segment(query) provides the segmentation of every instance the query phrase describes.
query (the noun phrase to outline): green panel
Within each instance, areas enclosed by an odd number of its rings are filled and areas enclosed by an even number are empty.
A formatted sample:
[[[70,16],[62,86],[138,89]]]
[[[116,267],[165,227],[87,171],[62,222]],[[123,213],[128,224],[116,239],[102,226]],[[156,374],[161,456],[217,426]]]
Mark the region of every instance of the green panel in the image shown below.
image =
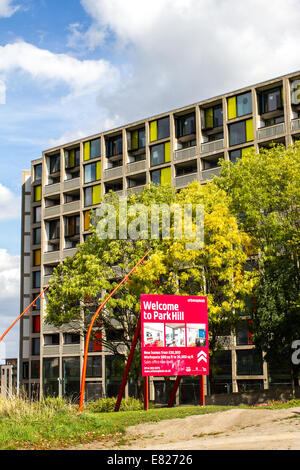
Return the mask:
[[[96,180],[100,180],[101,178],[101,161],[97,161],[96,166]]]
[[[93,205],[102,203],[101,202],[101,185],[97,185],[93,187],[92,203]]]
[[[152,142],[157,140],[157,121],[152,121],[150,124],[150,141]]]
[[[166,142],[165,145],[165,162],[170,162],[171,160],[171,144],[170,142]]]
[[[255,147],[252,146],[248,147],[246,147],[241,149],[241,155],[242,157],[251,149]]]
[[[131,133],[132,142],[131,140],[131,149],[133,150],[137,150],[138,148],[138,130],[136,130]]]
[[[253,119],[249,119],[247,120],[246,121],[246,141],[250,141],[254,140],[253,123]]]
[[[35,188],[34,201],[36,202],[41,201],[41,197],[42,191],[41,186],[36,186]]]
[[[171,167],[169,167],[161,170],[161,184],[170,184],[171,186]]]
[[[213,128],[213,109],[212,107],[210,108],[205,110],[205,128]]]
[[[237,117],[236,96],[235,98],[235,96],[233,97],[228,98],[227,102],[228,108],[228,120],[233,119]]]
[[[85,142],[84,145],[84,159],[85,161],[90,159],[90,142]]]
[[[75,166],[75,149],[71,149],[73,150],[70,150],[69,155],[69,167],[71,168]]]

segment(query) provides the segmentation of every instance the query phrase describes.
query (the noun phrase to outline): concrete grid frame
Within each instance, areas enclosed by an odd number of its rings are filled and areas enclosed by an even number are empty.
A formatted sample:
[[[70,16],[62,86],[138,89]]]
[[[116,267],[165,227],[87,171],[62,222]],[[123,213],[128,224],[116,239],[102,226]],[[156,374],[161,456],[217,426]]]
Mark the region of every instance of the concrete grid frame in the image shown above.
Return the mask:
[[[85,240],[88,235],[88,212],[99,205],[104,195],[111,189],[121,196],[125,196],[132,192],[140,193],[148,182],[169,183],[178,190],[185,187],[194,179],[204,184],[221,171],[218,162],[220,158],[234,161],[242,156],[245,149],[267,147],[273,142],[289,145],[300,138],[300,105],[295,97],[300,89],[300,72],[295,72],[154,116],[44,151],[41,157],[31,162],[31,170],[23,172],[22,215],[21,312],[50,280],[54,267],[76,252],[76,244]],[[45,299],[33,312],[22,319],[20,331],[20,383],[30,395],[42,395],[47,383],[52,391],[60,396],[71,394],[79,387],[83,360],[84,342],[83,335],[77,335],[79,324],[66,325],[59,330],[42,322],[45,311]],[[251,383],[268,390],[269,385],[267,364],[263,362],[262,369],[255,375],[244,370],[241,376],[238,365],[239,351],[251,351],[254,347],[250,341],[239,341],[233,333],[227,339],[224,349],[231,352],[231,379],[221,380],[220,387],[235,393]],[[109,351],[99,351],[96,346],[89,356],[97,358],[91,367],[96,375],[87,378],[87,395],[94,396],[116,393],[117,380],[108,375],[107,363],[111,360]],[[154,380],[150,380],[150,400],[155,398]],[[49,374],[44,382],[46,368]]]

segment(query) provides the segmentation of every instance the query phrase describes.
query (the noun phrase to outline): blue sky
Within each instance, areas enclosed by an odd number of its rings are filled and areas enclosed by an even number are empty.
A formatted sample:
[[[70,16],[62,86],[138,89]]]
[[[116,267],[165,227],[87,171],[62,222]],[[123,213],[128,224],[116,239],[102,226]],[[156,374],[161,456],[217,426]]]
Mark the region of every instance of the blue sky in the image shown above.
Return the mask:
[[[300,4],[298,0],[243,0],[119,0],[0,0],[0,88],[5,89],[5,104],[0,104],[0,332],[18,313],[18,282],[20,243],[20,229],[19,212],[22,170],[30,168],[30,161],[40,156],[42,151],[56,144],[66,142],[183,105],[300,69],[298,56]],[[17,355],[17,331],[7,341],[8,355]]]

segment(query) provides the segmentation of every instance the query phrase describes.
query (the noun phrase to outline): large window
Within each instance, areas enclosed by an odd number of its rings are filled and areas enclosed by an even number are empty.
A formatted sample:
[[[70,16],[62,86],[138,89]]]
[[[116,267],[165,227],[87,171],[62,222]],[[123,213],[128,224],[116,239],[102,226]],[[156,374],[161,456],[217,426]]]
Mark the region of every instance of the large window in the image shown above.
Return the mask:
[[[279,110],[283,108],[282,89],[282,87],[278,87],[271,90],[267,90],[261,93],[259,102],[260,104],[260,114],[268,113],[274,111]]]
[[[38,379],[40,376],[40,361],[38,360],[31,362],[31,378],[34,379]]]
[[[136,130],[130,132],[129,137],[129,151],[133,151],[145,148],[145,143],[146,145],[145,138],[145,128]]]
[[[171,153],[170,142],[165,142],[167,143],[164,143],[152,146],[150,150],[150,165],[153,166],[159,165],[171,161]]]
[[[32,355],[35,356],[39,356],[40,354],[40,338],[33,338],[32,341]]]
[[[211,129],[217,127],[219,127],[223,125],[223,112],[222,105],[218,105],[205,109],[204,114],[204,122],[202,127],[205,129]]]
[[[80,165],[80,147],[66,151],[66,169],[69,169],[77,167]]]
[[[109,397],[114,397],[118,394],[123,375],[124,368],[125,364],[125,360],[124,356],[111,355],[105,357],[105,363],[106,385],[106,395]]]
[[[34,166],[34,181],[37,181],[42,179],[42,164],[39,164]]]
[[[102,356],[89,356],[87,360],[87,364],[86,377],[89,378],[98,378],[102,377]]]
[[[249,350],[236,350],[237,364],[237,376],[248,375],[263,375],[263,363],[261,354],[255,349]]]
[[[84,159],[85,161],[90,159],[100,157],[101,155],[101,139],[99,138],[84,143]]]
[[[74,216],[66,217],[65,222],[65,236],[67,237],[74,236],[80,234],[80,216],[78,215],[76,216]]]
[[[63,358],[62,364],[63,372],[63,395],[69,398],[74,399],[78,397],[80,390],[80,357],[72,357],[70,358]]]
[[[253,134],[253,119],[249,119],[245,121],[240,121],[229,125],[229,136],[230,146],[233,146],[241,144],[250,141],[252,141],[254,137]]]
[[[97,161],[99,162],[92,163],[84,166],[84,182],[85,184],[93,182],[101,179],[101,161]]]
[[[41,221],[41,207],[39,206],[37,207],[35,207],[34,210],[33,222],[36,223],[42,222]]]
[[[196,130],[195,121],[195,113],[186,116],[176,118],[176,137],[179,138],[187,135],[194,134],[195,134]]]
[[[122,135],[117,135],[119,136],[109,137],[111,138],[106,138],[106,157],[108,158],[113,156],[120,155],[123,153],[123,144]]]
[[[49,170],[50,174],[56,173],[60,171],[60,154],[58,154],[49,157]]]
[[[41,272],[39,271],[34,271],[32,275],[33,277],[33,289],[39,289],[41,286]]]
[[[35,245],[39,245],[41,242],[41,228],[37,228],[33,230],[33,244]]]
[[[166,184],[171,184],[171,167],[167,167],[159,170],[152,171],[151,174],[151,180],[153,184],[161,185]]]
[[[59,366],[59,358],[43,358],[43,378],[44,396],[58,396],[58,388]]]
[[[167,117],[163,118],[150,122],[150,140],[151,142],[162,139],[167,138],[170,136],[170,120],[168,115]]]
[[[28,380],[29,378],[29,362],[23,362],[22,367],[22,376],[23,380]]]
[[[58,220],[54,220],[49,222],[49,240],[55,240],[59,238],[60,236],[60,221]]]
[[[84,192],[85,200],[85,207],[92,205],[99,204],[101,203],[101,185],[97,185],[90,187],[86,188]]]
[[[252,96],[251,92],[247,92],[240,95],[235,96],[228,98],[227,102],[228,110],[228,120],[232,119],[246,115],[252,113]]]

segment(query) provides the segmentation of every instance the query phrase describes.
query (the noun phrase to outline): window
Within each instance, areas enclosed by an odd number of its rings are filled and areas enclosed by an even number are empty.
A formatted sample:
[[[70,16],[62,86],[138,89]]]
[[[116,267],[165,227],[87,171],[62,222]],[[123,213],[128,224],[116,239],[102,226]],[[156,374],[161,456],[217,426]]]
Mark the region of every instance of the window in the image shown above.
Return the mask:
[[[168,168],[164,168],[160,170],[156,170],[151,172],[151,180],[153,184],[171,184],[171,169],[169,166]]]
[[[39,289],[41,286],[41,272],[39,271],[34,271],[33,274],[33,289]]]
[[[145,148],[145,130],[144,128],[142,129],[135,130],[130,132],[129,137],[129,150],[132,151],[138,150],[144,148]]]
[[[124,152],[123,151],[122,134],[117,136],[111,137],[106,139],[106,157],[108,158],[113,156],[120,155]]]
[[[56,173],[60,171],[60,154],[58,154],[49,157],[49,170],[50,174]]]
[[[40,338],[33,338],[32,341],[32,355],[35,356],[39,356],[40,354]]]
[[[34,209],[34,213],[33,220],[34,218],[34,223],[38,223],[41,222],[41,207],[39,206],[40,207],[35,207]]]
[[[202,170],[206,170],[215,168],[219,166],[219,157],[215,158],[205,159],[202,159]]]
[[[84,193],[85,199],[85,206],[95,205],[96,204],[100,204],[101,202],[101,185],[97,185],[95,186],[89,187],[85,189]]]
[[[102,356],[89,356],[87,360],[87,364],[86,377],[89,378],[102,377]]]
[[[271,90],[267,90],[261,93],[260,96],[259,102],[260,108],[260,114],[268,113],[274,111],[279,110],[283,108],[283,99],[282,92],[283,94],[283,89],[282,87],[278,87]]]
[[[80,216],[78,215],[76,216],[66,217],[65,222],[65,236],[68,237],[78,235],[80,232]]]
[[[176,118],[176,137],[179,138],[187,135],[194,134],[195,134],[196,130],[195,123],[195,115],[194,113],[186,116]]]
[[[90,159],[100,157],[101,155],[101,139],[99,138],[84,143],[84,159],[85,161]]]
[[[236,350],[237,362],[237,376],[248,375],[263,375],[263,364],[261,355],[255,348],[250,350]]]
[[[58,220],[54,220],[49,222],[49,240],[55,240],[59,238],[60,236],[60,221]]]
[[[62,364],[63,374],[63,395],[70,398],[74,398],[78,397],[78,394],[80,390],[80,357],[71,357],[69,358],[63,358]]]
[[[33,230],[33,244],[35,245],[39,245],[41,242],[41,228],[37,228]]]
[[[36,295],[34,295],[32,299],[32,303],[35,300],[35,303],[32,307],[32,311],[33,310],[35,311],[40,310],[40,296],[36,301],[35,299],[36,297]]]
[[[171,160],[171,151],[170,142],[166,142],[166,143],[155,145],[151,147],[150,152],[150,164],[151,166],[155,166],[161,164],[172,161]]]
[[[238,145],[243,143],[245,142],[252,141],[254,137],[253,134],[253,119],[249,119],[245,121],[240,121],[229,125],[229,136],[230,146]]]
[[[281,123],[285,122],[284,121],[284,115],[283,115],[272,118],[264,120],[265,127],[267,127]]]
[[[169,137],[170,135],[170,120],[168,115],[167,117],[159,119],[155,121],[150,122],[150,140],[151,142]]]
[[[80,147],[66,151],[66,169],[69,169],[74,168],[80,165]]]
[[[69,333],[65,333],[64,336],[64,344],[80,344],[80,334]]]
[[[223,125],[223,112],[222,105],[216,105],[204,110],[204,123],[203,128],[206,129],[213,129],[211,128],[219,127]]]
[[[102,350],[102,333],[101,331],[99,332],[94,333],[94,337],[91,339],[90,340],[88,348],[89,353],[90,352],[101,352]]]
[[[23,362],[22,367],[22,376],[24,380],[30,379],[29,378],[29,362]]]
[[[37,181],[42,179],[42,164],[39,164],[34,166],[34,181]]]
[[[249,331],[249,325],[247,321],[244,321],[239,324],[237,329],[236,340],[238,346],[248,345],[251,344],[251,335]]]
[[[40,361],[38,360],[31,362],[31,378],[34,379],[38,379],[40,376]]]
[[[87,211],[85,212],[84,213],[84,231],[88,231],[89,230],[90,222],[91,211]]]
[[[85,164],[84,171],[84,182],[85,184],[93,182],[101,179],[101,161],[98,161],[98,162],[86,165]]]
[[[229,154],[231,162],[234,163],[235,163],[246,154],[248,150],[255,147],[244,147],[244,148],[231,151]]]
[[[35,315],[37,316],[33,316],[32,321],[32,332],[35,333],[40,333],[40,315]]]
[[[44,337],[44,345],[46,346],[55,345],[59,345],[59,334],[45,334]]]
[[[246,115],[252,113],[252,96],[251,92],[247,92],[240,95],[234,96],[227,99],[228,115],[228,120],[232,119]]]
[[[188,174],[197,173],[197,161],[196,161],[191,164],[180,167],[176,167],[176,177],[183,176]]]
[[[43,388],[45,396],[58,396],[58,387],[59,365],[59,358],[43,358]]]

